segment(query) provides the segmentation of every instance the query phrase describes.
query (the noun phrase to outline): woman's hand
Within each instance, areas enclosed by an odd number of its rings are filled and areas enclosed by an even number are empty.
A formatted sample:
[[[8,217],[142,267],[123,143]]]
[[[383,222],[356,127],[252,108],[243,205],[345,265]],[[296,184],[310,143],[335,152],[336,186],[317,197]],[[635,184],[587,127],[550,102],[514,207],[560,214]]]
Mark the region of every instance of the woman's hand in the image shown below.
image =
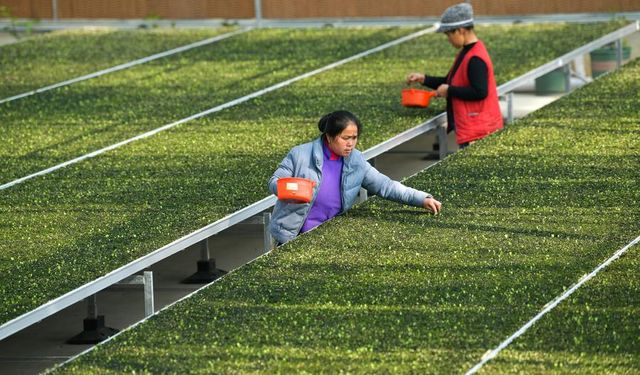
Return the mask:
[[[438,201],[433,198],[426,198],[423,203],[423,208],[424,208],[431,212],[435,214],[438,214],[441,210],[441,202]]]
[[[449,86],[448,84],[441,84],[437,89],[436,91],[439,98],[440,97],[447,98],[448,94],[448,90]]]
[[[421,84],[423,83],[425,79],[425,75],[420,73],[417,73],[413,72],[415,73],[410,73],[406,78],[406,83],[409,84],[414,83],[412,82],[417,82]]]

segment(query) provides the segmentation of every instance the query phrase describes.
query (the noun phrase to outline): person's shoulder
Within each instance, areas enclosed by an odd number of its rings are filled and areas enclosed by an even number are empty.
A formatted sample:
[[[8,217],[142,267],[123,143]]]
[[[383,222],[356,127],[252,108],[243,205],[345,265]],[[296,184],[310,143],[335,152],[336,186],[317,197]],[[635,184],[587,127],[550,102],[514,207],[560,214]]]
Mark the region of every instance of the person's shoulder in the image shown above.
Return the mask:
[[[290,152],[291,154],[296,155],[306,155],[311,153],[313,149],[313,145],[315,141],[311,141],[306,143],[297,145],[292,148]]]

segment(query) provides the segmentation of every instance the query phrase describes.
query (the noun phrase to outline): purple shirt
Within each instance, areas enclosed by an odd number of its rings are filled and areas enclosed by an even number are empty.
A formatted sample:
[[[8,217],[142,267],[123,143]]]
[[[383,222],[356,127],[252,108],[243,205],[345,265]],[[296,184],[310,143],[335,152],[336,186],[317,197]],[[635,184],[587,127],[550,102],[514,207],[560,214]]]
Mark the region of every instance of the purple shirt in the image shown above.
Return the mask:
[[[312,229],[337,215],[342,210],[341,195],[341,181],[343,162],[343,158],[332,152],[329,148],[325,139],[323,142],[323,153],[322,178],[316,198],[302,227],[300,233],[306,232]]]

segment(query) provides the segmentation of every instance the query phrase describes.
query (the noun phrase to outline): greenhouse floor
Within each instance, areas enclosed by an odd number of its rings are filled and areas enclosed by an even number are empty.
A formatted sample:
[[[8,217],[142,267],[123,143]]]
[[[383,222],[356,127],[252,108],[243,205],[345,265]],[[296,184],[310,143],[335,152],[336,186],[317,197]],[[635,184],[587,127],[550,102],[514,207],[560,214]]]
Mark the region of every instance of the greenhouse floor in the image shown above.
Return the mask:
[[[87,316],[87,307],[85,302],[80,302],[0,342],[0,373],[5,375],[18,374],[35,374],[64,361],[90,347],[90,345],[66,345],[66,340],[79,333],[82,328],[82,320]],[[228,271],[236,268],[263,254],[263,225],[248,223],[242,223],[209,239],[209,249],[219,268]],[[193,273],[200,255],[200,248],[195,245],[153,266],[155,309],[156,311],[203,286],[202,285],[182,284],[181,281]],[[105,316],[107,326],[122,329],[144,318],[143,286],[128,285],[109,288],[97,294],[98,313]],[[435,134],[427,134],[416,138],[377,158],[376,167],[394,179],[401,179],[409,176],[436,162],[429,157],[434,148]],[[540,96],[529,93],[515,93],[514,98],[514,117],[521,117],[547,104],[561,96],[560,94]],[[454,134],[449,134],[449,151],[455,151]]]

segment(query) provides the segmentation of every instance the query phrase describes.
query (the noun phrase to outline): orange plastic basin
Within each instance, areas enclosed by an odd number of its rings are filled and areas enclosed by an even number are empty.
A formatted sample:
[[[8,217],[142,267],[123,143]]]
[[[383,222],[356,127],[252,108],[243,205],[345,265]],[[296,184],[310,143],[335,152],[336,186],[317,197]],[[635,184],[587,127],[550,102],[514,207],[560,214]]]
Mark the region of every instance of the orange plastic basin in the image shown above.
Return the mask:
[[[402,89],[402,105],[406,107],[427,107],[430,103],[431,98],[436,96],[436,91],[428,91],[416,89]]]
[[[309,179],[292,177],[290,178],[280,178],[277,182],[277,196],[279,200],[292,201],[298,203],[307,203],[311,202],[313,195],[313,189],[316,184],[316,182]]]

